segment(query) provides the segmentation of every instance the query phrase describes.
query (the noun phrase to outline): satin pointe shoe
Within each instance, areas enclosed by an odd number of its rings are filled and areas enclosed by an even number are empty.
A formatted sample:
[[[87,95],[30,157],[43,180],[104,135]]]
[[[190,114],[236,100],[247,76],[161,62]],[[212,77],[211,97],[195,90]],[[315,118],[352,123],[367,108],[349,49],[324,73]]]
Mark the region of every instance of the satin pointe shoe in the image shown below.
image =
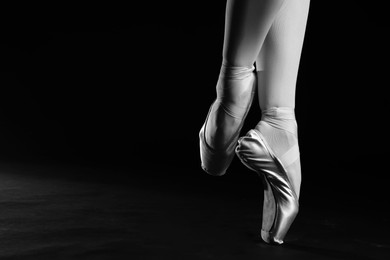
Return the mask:
[[[256,74],[253,67],[249,68],[237,67],[228,67],[223,64],[217,85],[217,98],[211,105],[205,121],[199,133],[201,166],[206,173],[215,176],[221,176],[225,174],[233,159],[235,154],[235,149],[240,132],[253,100],[256,83]],[[221,136],[224,146],[216,147],[217,139],[221,143]],[[208,131],[215,133],[206,137],[207,133],[206,128],[212,127]],[[225,133],[230,130],[229,134]]]
[[[264,241],[271,244],[282,244],[285,236],[295,218],[298,213],[299,207],[298,197],[295,191],[291,181],[288,176],[287,168],[299,158],[299,149],[297,144],[292,147],[281,159],[276,157],[274,153],[267,143],[261,132],[256,129],[252,129],[245,136],[240,138],[236,150],[236,154],[244,165],[259,175],[263,181],[264,187],[264,191],[263,214],[261,236]],[[283,166],[282,161],[285,162]]]

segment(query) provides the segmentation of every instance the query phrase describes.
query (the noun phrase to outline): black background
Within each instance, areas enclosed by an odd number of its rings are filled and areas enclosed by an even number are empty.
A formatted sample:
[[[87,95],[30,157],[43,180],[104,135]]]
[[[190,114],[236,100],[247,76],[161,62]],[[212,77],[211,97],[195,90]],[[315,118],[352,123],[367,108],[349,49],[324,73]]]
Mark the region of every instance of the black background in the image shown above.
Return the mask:
[[[125,177],[139,175],[139,170],[148,169],[157,176],[163,172],[166,179],[201,173],[198,145],[198,133],[211,103],[215,97],[215,86],[221,62],[225,1],[196,1],[191,3],[181,2],[137,4],[129,7],[113,6],[81,13],[77,21],[70,19],[46,33],[27,23],[7,33],[2,33],[1,43],[0,134],[0,153],[3,161],[11,160],[54,161],[125,169]],[[389,144],[386,122],[388,118],[387,73],[388,50],[389,42],[386,31],[384,11],[380,8],[354,1],[328,2],[312,1],[298,80],[296,113],[298,122],[304,181],[318,187],[335,187],[353,189],[353,185],[382,185],[377,180],[385,177],[386,148]],[[244,127],[243,133],[255,125],[261,116],[256,102]],[[246,169],[235,160],[232,165],[233,177]],[[69,20],[75,25],[66,26]]]

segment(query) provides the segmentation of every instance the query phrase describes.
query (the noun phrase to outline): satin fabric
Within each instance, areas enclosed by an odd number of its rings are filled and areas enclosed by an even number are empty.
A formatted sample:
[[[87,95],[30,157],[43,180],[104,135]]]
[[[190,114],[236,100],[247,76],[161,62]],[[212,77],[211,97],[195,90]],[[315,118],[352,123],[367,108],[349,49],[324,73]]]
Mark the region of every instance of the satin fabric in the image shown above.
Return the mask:
[[[263,219],[262,226],[261,235],[264,241],[270,243],[282,244],[285,236],[296,216],[299,209],[299,205],[298,198],[289,178],[285,167],[279,159],[275,155],[260,132],[256,129],[252,129],[245,136],[240,138],[236,149],[236,153],[242,163],[255,172],[262,178],[264,185]]]
[[[233,67],[225,62],[222,65],[220,74],[216,89],[217,93],[217,97],[210,108],[205,121],[199,133],[200,149],[201,166],[204,171],[210,175],[219,176],[224,175],[227,169],[230,165],[235,153],[234,153],[242,126],[251,106],[256,88],[256,75],[254,66],[250,67]],[[233,133],[223,138],[222,142],[226,144],[225,146],[216,148],[215,144],[217,139],[221,143],[221,134],[225,129]],[[206,136],[208,127],[213,128],[214,135]],[[218,118],[230,117],[228,121],[218,120]],[[242,102],[247,95],[250,95],[247,102]]]

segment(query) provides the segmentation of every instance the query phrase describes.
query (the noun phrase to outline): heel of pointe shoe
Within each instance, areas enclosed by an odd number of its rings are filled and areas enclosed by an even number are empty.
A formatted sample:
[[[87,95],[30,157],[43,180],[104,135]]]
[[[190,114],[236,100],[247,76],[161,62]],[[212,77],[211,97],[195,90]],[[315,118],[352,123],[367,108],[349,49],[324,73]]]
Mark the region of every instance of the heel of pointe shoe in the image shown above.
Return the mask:
[[[204,133],[205,123],[201,129],[199,133],[200,150],[201,166],[202,170],[210,175],[215,176],[223,176],[226,172],[227,169],[233,160],[234,152],[230,152],[216,151],[209,147],[205,139]],[[234,146],[233,149],[234,151]]]

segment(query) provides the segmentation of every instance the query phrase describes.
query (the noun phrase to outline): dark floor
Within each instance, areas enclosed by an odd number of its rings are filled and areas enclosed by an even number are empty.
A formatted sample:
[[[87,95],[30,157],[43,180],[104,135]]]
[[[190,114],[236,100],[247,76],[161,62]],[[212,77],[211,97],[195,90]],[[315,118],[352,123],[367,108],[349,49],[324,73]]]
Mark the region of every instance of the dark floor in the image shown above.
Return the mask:
[[[259,237],[262,193],[260,179],[234,164],[226,178],[217,178],[206,175],[200,170],[176,169],[176,177],[169,176],[170,169],[164,165],[159,173],[143,170],[120,172],[104,168],[48,163],[8,163],[0,164],[0,259],[390,259],[390,218],[387,210],[381,210],[382,200],[376,201],[372,196],[343,194],[340,189],[309,188],[307,183],[302,190],[301,211],[282,246],[271,246],[263,243]],[[242,169],[243,175],[238,174],[234,169]]]

